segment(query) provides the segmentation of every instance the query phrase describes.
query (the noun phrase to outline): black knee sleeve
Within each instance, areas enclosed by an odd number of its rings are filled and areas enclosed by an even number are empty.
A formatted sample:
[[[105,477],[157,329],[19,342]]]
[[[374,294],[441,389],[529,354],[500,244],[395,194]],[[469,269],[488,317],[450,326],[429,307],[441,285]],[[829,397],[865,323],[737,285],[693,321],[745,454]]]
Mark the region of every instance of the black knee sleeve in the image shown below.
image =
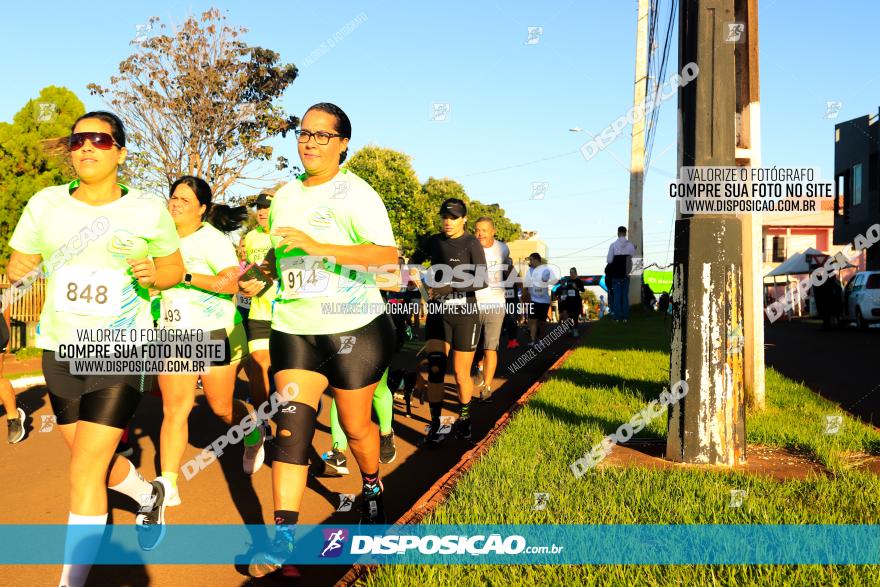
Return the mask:
[[[428,381],[431,383],[443,383],[445,377],[447,366],[447,358],[444,352],[432,352],[428,354]]]
[[[287,402],[281,406],[275,417],[277,428],[274,438],[274,460],[295,465],[308,465],[308,454],[314,435],[317,416],[316,410],[307,404],[296,402]]]

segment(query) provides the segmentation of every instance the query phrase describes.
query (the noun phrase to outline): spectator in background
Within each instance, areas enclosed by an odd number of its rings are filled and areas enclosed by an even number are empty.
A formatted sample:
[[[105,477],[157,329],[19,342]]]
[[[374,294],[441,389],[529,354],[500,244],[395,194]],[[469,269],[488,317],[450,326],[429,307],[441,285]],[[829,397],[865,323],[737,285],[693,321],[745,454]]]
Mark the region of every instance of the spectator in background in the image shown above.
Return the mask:
[[[642,302],[646,309],[653,310],[657,302],[656,296],[650,286],[645,282],[642,286]]]
[[[658,311],[664,314],[668,312],[670,304],[670,296],[668,292],[663,292],[660,296],[658,303]]]
[[[626,238],[627,229],[621,225],[618,229],[618,238],[610,245],[607,256],[606,276],[610,278],[610,286],[609,290],[612,304],[612,313],[615,320],[626,322],[629,316],[629,276],[632,266],[632,257],[635,253],[635,246]]]
[[[606,301],[604,295],[599,295],[599,303],[598,307],[597,318],[600,319],[604,317],[606,313],[607,307]]]

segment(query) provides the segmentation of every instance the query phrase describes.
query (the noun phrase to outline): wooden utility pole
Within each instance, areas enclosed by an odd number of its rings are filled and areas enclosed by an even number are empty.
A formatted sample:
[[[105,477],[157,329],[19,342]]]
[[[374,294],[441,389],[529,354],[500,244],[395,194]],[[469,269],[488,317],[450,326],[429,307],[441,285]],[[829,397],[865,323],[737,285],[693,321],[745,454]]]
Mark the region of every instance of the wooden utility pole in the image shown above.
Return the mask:
[[[747,403],[754,409],[759,410],[765,408],[764,327],[762,220],[759,214],[741,216],[743,223],[743,281],[744,303],[744,372]],[[736,22],[746,25],[741,41],[735,45],[737,102],[737,109],[739,125],[736,148],[736,165],[759,168],[761,164],[760,131],[760,103],[757,0],[736,0]]]
[[[744,375],[742,346],[743,306],[742,220],[733,215],[688,215],[676,220],[673,293],[673,325],[670,366],[670,384],[674,391],[679,381],[687,382],[687,395],[671,404],[668,431],[666,457],[675,461],[733,466],[745,460],[746,453]],[[736,131],[735,127],[736,95],[735,43],[726,42],[730,24],[735,22],[734,0],[681,0],[679,14],[679,71],[693,61],[700,67],[698,77],[679,90],[679,166],[733,166],[735,162]]]
[[[638,0],[636,59],[634,93],[634,108],[637,113],[632,126],[630,185],[628,229],[628,237],[636,249],[636,257],[644,257],[642,212],[645,156],[645,103],[648,67],[648,32],[650,0]],[[642,274],[630,276],[629,305],[638,305],[641,301]]]

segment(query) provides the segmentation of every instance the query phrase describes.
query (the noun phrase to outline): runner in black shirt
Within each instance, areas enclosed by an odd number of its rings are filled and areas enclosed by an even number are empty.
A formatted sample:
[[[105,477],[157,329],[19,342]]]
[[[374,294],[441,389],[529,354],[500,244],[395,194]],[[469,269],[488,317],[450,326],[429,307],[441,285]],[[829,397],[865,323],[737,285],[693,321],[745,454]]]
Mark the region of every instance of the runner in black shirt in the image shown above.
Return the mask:
[[[431,263],[428,277],[424,280],[429,288],[429,302],[426,323],[426,352],[428,356],[428,397],[431,413],[431,422],[425,441],[437,443],[445,437],[439,433],[447,358],[450,347],[455,350],[453,363],[460,404],[459,418],[455,425],[454,435],[466,439],[471,438],[470,405],[473,388],[471,369],[480,331],[479,314],[474,292],[486,286],[486,261],[482,246],[474,236],[465,232],[467,209],[464,201],[451,197],[441,204],[440,213],[443,219],[442,233],[431,237],[425,249],[416,252],[409,262],[417,265],[428,259]]]
[[[575,338],[579,338],[578,322],[583,310],[583,304],[581,296],[585,289],[582,283],[578,277],[577,268],[571,267],[569,276],[560,279],[554,289],[559,301],[559,308],[562,321],[573,320],[573,324],[571,330],[571,336]]]

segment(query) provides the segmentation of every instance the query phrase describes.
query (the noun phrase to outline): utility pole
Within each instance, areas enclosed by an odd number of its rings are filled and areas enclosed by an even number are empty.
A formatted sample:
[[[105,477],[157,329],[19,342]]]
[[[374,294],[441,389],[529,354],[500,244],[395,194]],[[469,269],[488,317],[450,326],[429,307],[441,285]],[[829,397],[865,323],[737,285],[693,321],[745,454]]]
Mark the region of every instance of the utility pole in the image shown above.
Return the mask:
[[[676,220],[673,293],[673,325],[670,364],[670,382],[673,392],[681,380],[687,383],[687,395],[671,404],[668,431],[666,457],[674,461],[732,466],[746,460],[744,374],[742,345],[743,305],[742,220],[734,215],[688,215]],[[679,90],[679,166],[733,166],[735,162],[736,131],[735,127],[736,95],[735,43],[726,42],[730,24],[735,22],[735,0],[681,0],[679,12],[679,71],[693,61],[700,67],[698,77]]]
[[[745,389],[747,402],[752,409],[761,410],[765,408],[764,330],[763,295],[762,220],[759,214],[741,216],[743,223],[743,275],[744,307],[744,365]],[[736,165],[759,168],[761,164],[760,131],[760,98],[757,0],[737,0],[735,8],[737,22],[745,25],[742,41],[735,45],[737,102],[739,128],[737,134]]]
[[[648,66],[648,33],[650,0],[638,0],[636,59],[634,93],[634,109],[637,114],[632,125],[632,132],[628,236],[635,248],[637,257],[644,257],[642,212],[645,156],[645,103]],[[630,275],[629,305],[638,305],[641,301],[641,292],[642,274]]]

